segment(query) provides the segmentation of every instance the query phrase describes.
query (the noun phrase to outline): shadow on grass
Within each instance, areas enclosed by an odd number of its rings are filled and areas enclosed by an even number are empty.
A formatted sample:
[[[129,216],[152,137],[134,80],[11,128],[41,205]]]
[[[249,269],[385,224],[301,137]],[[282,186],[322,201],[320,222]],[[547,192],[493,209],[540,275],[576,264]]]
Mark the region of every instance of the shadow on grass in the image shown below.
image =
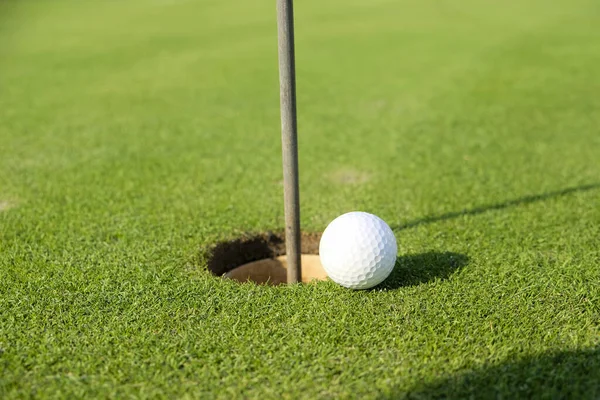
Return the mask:
[[[567,188],[561,190],[548,192],[540,194],[527,196],[494,204],[485,205],[465,210],[446,213],[445,214],[429,216],[392,227],[393,230],[401,230],[416,227],[422,225],[457,218],[466,215],[478,215],[490,211],[500,210],[515,206],[524,205],[545,200],[564,196],[575,193],[588,191],[600,188],[600,183],[595,183]]]
[[[556,399],[600,399],[600,347],[586,350],[568,351],[540,355],[506,362],[446,378],[430,383],[422,383],[406,392],[390,393],[392,395],[381,397],[385,399],[405,398],[412,399]]]
[[[454,273],[467,265],[469,260],[467,256],[462,254],[450,252],[429,252],[413,255],[406,255],[398,257],[394,269],[388,278],[378,287],[390,289],[417,285],[439,279],[446,279]]]

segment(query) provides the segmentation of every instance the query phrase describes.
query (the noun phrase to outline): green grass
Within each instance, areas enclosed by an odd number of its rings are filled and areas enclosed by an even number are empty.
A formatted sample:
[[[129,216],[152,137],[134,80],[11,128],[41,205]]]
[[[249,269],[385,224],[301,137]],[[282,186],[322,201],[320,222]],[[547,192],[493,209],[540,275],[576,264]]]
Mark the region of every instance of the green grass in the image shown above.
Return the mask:
[[[296,3],[302,218],[303,229],[318,232],[343,211],[362,210],[375,213],[392,225],[399,242],[399,261],[392,277],[376,290],[353,292],[329,282],[277,288],[227,282],[207,272],[201,248],[247,233],[278,229],[283,226],[275,13],[273,1],[6,1],[0,2],[0,398],[112,397],[117,398],[432,398],[600,398],[600,75],[600,8],[594,0],[525,1],[309,0]]]

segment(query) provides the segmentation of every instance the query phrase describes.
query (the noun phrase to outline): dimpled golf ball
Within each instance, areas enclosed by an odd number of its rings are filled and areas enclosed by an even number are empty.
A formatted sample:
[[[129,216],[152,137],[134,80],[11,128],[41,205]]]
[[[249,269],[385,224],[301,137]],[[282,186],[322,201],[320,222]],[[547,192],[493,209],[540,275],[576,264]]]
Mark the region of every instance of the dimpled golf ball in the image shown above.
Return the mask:
[[[374,287],[386,279],[394,268],[397,252],[397,244],[395,236],[389,226],[381,219],[375,215],[364,212],[351,212],[339,216],[328,225],[322,236],[319,248],[321,263],[329,277],[335,282],[345,287],[353,289],[366,289]]]

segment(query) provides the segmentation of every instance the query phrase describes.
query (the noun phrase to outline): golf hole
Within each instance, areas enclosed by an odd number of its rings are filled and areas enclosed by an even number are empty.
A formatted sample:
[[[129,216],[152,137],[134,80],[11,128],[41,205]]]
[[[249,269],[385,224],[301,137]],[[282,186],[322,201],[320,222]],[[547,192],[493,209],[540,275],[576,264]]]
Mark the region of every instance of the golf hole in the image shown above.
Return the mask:
[[[285,253],[285,235],[281,233],[265,233],[257,235],[247,236],[216,244],[208,253],[208,270],[214,275],[240,282],[253,282],[257,284],[278,285],[287,284],[287,263]],[[301,240],[302,283],[327,279],[327,275],[322,267],[318,253],[321,233],[302,233]]]

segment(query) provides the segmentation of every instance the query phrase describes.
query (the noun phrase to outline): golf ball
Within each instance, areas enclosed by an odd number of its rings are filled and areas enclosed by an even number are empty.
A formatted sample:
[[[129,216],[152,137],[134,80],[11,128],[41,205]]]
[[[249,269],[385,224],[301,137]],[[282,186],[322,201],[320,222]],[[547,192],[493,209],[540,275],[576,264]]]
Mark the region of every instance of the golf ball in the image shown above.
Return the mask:
[[[341,215],[331,222],[324,231],[320,242],[319,251],[322,265],[329,277],[338,284],[351,289],[367,289],[377,285],[386,279],[394,268],[397,252],[397,244],[395,236],[389,226],[381,219],[375,215],[364,212],[352,212]]]

